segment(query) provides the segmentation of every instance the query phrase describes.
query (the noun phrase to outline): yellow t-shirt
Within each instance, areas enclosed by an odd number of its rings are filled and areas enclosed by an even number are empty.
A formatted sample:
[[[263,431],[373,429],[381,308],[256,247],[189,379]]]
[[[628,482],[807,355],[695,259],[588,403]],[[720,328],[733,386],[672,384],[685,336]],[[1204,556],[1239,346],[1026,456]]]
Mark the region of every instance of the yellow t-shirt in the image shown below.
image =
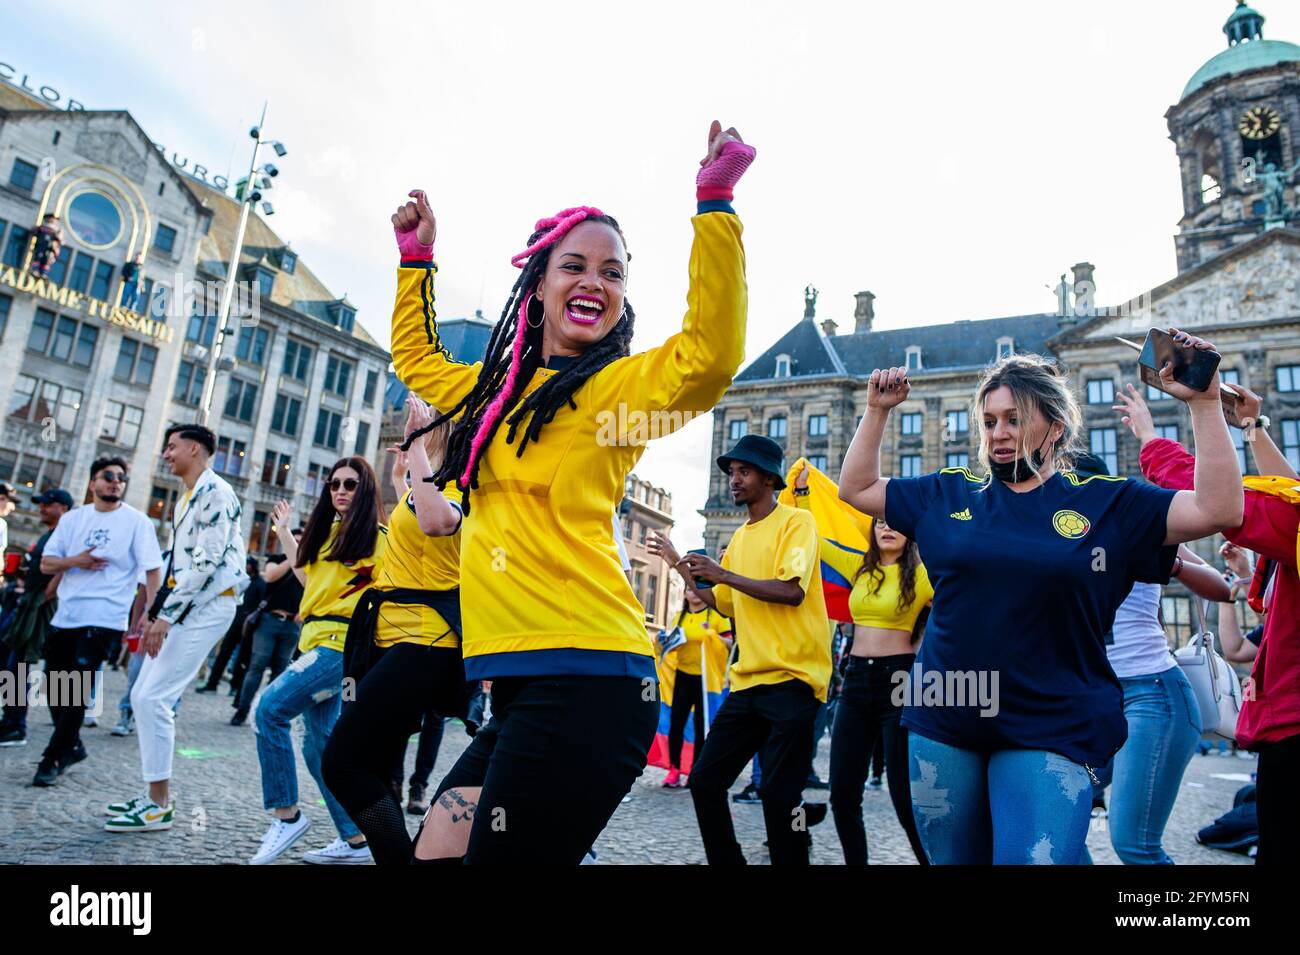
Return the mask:
[[[692,218],[695,236],[690,259],[687,310],[681,330],[660,346],[611,362],[572,395],[576,408],[563,407],[520,456],[503,426],[483,454],[461,541],[463,648],[467,678],[578,673],[654,675],[653,650],[642,607],[621,568],[610,517],[625,494],[625,478],[641,457],[647,439],[671,433],[712,408],[727,389],[743,358],[747,300],[740,221],[726,212],[709,212]],[[391,347],[397,376],[422,398],[441,410],[456,406],[476,384],[482,366],[455,362],[440,341],[435,318],[432,268],[399,268]],[[530,394],[558,371],[546,367],[536,371],[522,393]]]
[[[718,610],[734,621],[740,654],[731,669],[731,689],[735,691],[797,679],[809,684],[819,700],[826,701],[832,667],[831,648],[827,633],[827,615],[821,581],[818,537],[812,513],[778,503],[771,514],[754,524],[746,523],[736,530],[727,547],[721,566],[742,576],[762,580],[798,578],[806,596],[798,606],[762,601],[720,584],[713,588]]]
[[[361,594],[372,585],[382,569],[387,539],[387,529],[381,525],[376,539],[374,552],[368,557],[349,563],[326,559],[336,538],[340,522],[336,520],[326,541],[322,546],[317,559],[304,567],[306,580],[299,610],[303,623],[298,648],[303,654],[321,645],[342,652],[351,615]]]
[[[731,631],[730,621],[709,607],[697,612],[688,612],[682,615],[680,625],[687,640],[676,652],[677,672],[700,676],[702,651],[705,641],[719,639],[724,635],[729,635]]]
[[[386,551],[381,571],[374,584],[377,589],[451,590],[459,585],[460,531],[448,536],[432,537],[420,530],[412,492],[408,491],[395,507],[389,519]],[[459,637],[439,612],[430,607],[387,602],[380,606],[374,638],[375,645],[384,647],[400,643],[409,643],[426,646],[459,647]],[[461,495],[452,485],[445,492],[449,501],[459,508]]]

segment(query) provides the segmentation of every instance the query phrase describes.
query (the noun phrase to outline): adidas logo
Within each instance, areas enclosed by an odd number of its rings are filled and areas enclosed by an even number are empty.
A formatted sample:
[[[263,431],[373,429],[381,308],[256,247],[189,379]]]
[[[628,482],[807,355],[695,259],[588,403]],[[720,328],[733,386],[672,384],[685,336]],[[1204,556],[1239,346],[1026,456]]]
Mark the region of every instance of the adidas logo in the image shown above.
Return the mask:
[[[962,511],[950,513],[950,518],[961,521],[968,521],[972,520],[972,516],[968,507]]]

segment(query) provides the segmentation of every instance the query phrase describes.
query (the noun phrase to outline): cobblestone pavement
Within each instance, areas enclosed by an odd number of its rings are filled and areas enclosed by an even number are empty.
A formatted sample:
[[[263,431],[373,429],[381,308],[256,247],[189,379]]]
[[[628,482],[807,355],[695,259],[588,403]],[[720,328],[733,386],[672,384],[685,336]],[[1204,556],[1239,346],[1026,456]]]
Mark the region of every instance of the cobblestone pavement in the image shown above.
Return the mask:
[[[47,711],[32,710],[27,747],[0,749],[0,864],[66,863],[113,864],[204,863],[243,864],[256,850],[269,818],[261,808],[260,777],[251,725],[230,727],[230,703],[224,691],[206,696],[187,691],[178,718],[174,789],[177,808],[176,825],[170,832],[115,834],[102,831],[104,804],[140,792],[138,745],[134,736],[116,739],[108,730],[117,719],[116,703],[125,688],[125,673],[109,670],[105,683],[107,704],[99,727],[82,731],[89,758],[69,770],[51,790],[30,787],[31,776],[51,730]],[[662,789],[663,771],[649,766],[633,788],[630,799],[620,807],[596,844],[600,863],[704,863],[704,856],[688,792]],[[1249,864],[1248,857],[1204,848],[1195,843],[1195,832],[1231,807],[1232,796],[1254,770],[1255,759],[1194,756],[1165,835],[1165,847],[1179,864]],[[873,863],[914,863],[886,791],[866,791],[863,807]],[[298,774],[304,809],[313,829],[276,864],[299,864],[302,852],[327,844],[336,836],[316,787],[300,761]],[[751,863],[766,863],[761,806],[732,804],[737,835]],[[814,832],[814,862],[825,865],[843,862],[831,818]],[[455,722],[449,724],[432,780],[435,785],[469,740]],[[1095,863],[1118,863],[1101,820],[1095,820],[1088,841]],[[829,742],[823,739],[816,764],[820,777],[827,778]],[[807,800],[825,800],[826,792],[808,789]],[[407,757],[408,774],[414,762],[415,745],[410,745]],[[296,746],[301,753],[301,721],[295,725]],[[418,819],[407,818],[413,834]]]

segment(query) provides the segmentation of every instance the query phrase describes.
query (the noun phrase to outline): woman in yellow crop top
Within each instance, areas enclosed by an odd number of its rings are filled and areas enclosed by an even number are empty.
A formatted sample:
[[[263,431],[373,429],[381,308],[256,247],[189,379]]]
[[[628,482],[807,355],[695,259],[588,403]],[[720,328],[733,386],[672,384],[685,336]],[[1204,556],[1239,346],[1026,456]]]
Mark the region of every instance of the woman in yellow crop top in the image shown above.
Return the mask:
[[[465,718],[468,700],[460,644],[459,572],[461,513],[458,493],[449,488],[446,496],[428,479],[441,462],[450,424],[433,429],[410,447],[404,467],[393,478],[400,497],[389,519],[385,560],[374,587],[366,592],[355,610],[346,643],[345,672],[356,688],[355,700],[346,702],[324,753],[323,770],[328,787],[366,835],[376,865],[410,865],[413,849],[399,797],[407,741],[426,719]],[[415,395],[408,395],[406,435],[431,422],[430,410]],[[389,789],[396,774],[398,794]],[[408,467],[412,486],[405,488]],[[418,783],[412,782],[412,800]]]
[[[839,548],[821,536],[821,558],[852,583],[849,606],[854,622],[854,635],[833,720],[830,760],[830,799],[846,865],[867,865],[868,849],[862,814],[863,791],[877,739],[883,737],[886,770],[891,800],[919,864],[927,864],[912,813],[907,734],[900,726],[903,697],[901,686],[913,666],[923,620],[919,620],[931,601],[934,592],[915,543],[875,518],[867,552],[859,556]],[[808,508],[808,471],[806,466],[794,482],[796,506]]]
[[[276,678],[260,696],[256,709],[257,749],[261,772],[264,806],[275,816],[250,864],[270,864],[305,833],[310,821],[299,811],[297,779],[290,728],[293,719],[302,715],[306,729],[303,750],[304,763],[317,783],[339,835],[328,847],[305,854],[304,861],[321,864],[371,862],[371,853],[358,826],[328,788],[321,770],[323,752],[340,713],[344,677],[343,646],[354,607],[382,569],[387,544],[378,481],[369,462],[357,455],[338,460],[330,470],[298,542],[291,533],[293,508],[287,500],[278,502],[271,513],[277,536],[293,572],[304,586],[299,612],[304,622],[298,643],[302,655]]]
[[[648,439],[670,433],[715,406],[743,359],[747,296],[740,222],[731,206],[732,188],[754,155],[736,133],[714,122],[698,173],[686,313],[681,331],[657,348],[631,353],[635,316],[626,292],[629,256],[618,221],[591,206],[573,207],[537,222],[524,249],[511,260],[521,271],[480,363],[456,363],[440,339],[434,307],[435,219],[425,193],[416,189],[392,217],[400,258],[391,340],[396,373],[412,390],[454,422],[444,462],[435,477],[442,488],[454,482],[462,490],[465,519],[461,549],[462,649],[468,678],[492,681],[493,716],[438,787],[414,855],[422,862],[579,864],[645,766],[658,721],[653,654],[642,608],[620,566],[610,519]]]

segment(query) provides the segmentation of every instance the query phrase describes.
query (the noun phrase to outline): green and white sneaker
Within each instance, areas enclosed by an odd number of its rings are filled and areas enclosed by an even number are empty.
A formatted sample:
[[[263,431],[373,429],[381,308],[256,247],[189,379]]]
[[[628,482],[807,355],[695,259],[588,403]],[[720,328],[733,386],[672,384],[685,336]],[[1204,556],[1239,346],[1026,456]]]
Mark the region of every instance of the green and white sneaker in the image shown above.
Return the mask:
[[[149,804],[151,800],[146,792],[127,801],[108,804],[105,808],[105,814],[110,817],[123,815],[135,811],[143,805]]]
[[[170,829],[173,825],[174,803],[165,808],[159,807],[150,800],[146,800],[132,811],[110,818],[105,825],[105,830],[111,832],[123,832],[154,831]]]

